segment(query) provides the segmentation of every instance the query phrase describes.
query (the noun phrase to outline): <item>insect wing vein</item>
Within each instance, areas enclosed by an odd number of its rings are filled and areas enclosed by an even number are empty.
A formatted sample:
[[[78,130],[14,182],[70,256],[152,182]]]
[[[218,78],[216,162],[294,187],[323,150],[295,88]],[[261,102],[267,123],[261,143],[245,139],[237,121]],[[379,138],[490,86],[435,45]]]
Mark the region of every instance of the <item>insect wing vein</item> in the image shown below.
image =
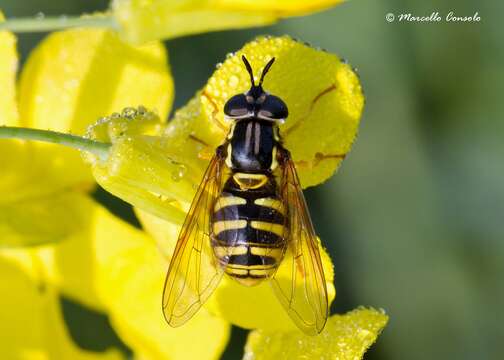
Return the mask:
[[[307,334],[315,335],[322,331],[328,316],[328,307],[327,292],[318,242],[294,165],[291,159],[287,159],[282,166],[280,192],[284,203],[288,210],[286,252],[284,259],[271,282],[273,289],[279,300],[298,327]]]
[[[163,313],[168,323],[175,327],[182,325],[194,315],[211,294],[218,284],[223,274],[223,269],[215,260],[211,244],[210,220],[213,206],[223,186],[224,170],[222,157],[215,155],[212,159],[206,171],[202,181],[197,191],[179,236],[166,278],[163,295]]]

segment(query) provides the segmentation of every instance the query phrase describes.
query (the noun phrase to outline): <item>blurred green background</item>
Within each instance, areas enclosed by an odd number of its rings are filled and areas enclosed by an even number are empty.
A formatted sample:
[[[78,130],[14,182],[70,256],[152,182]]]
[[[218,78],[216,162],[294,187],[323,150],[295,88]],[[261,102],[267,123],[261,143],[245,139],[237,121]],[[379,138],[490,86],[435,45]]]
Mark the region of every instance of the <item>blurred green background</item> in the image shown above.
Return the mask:
[[[350,1],[331,10],[306,17],[290,19],[266,28],[196,35],[166,42],[176,83],[175,109],[184,104],[204,83],[224,56],[259,34],[287,34],[328,50],[348,60],[360,73],[367,100],[359,137],[352,152],[338,173],[325,184],[306,191],[316,228],[335,263],[337,296],[332,312],[344,312],[360,305],[384,308],[390,316],[390,323],[367,355],[367,359],[502,359],[504,287],[504,168],[503,115],[504,53],[503,2],[494,1],[459,0],[439,1],[361,0]],[[99,351],[118,341],[105,318],[65,300],[63,308],[72,334],[80,346]],[[76,14],[108,8],[106,0],[2,0],[0,6],[8,17],[31,16],[41,12],[47,15]],[[480,14],[480,23],[390,23],[385,20],[386,13],[430,15],[434,10],[445,16],[450,10],[460,15]],[[241,358],[246,332],[235,328],[224,359]],[[44,34],[20,34],[19,46],[23,61]],[[98,189],[95,196],[131,221],[131,212],[117,200]]]

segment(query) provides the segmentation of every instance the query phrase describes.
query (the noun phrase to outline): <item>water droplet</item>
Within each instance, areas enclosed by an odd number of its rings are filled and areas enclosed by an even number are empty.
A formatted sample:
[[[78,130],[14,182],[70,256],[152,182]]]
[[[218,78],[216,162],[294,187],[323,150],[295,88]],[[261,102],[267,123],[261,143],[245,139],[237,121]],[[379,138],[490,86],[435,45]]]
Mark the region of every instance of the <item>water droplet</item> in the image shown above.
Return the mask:
[[[45,18],[45,14],[43,12],[39,12],[35,15],[35,19],[38,20],[43,20]]]
[[[232,52],[226,54],[226,59],[228,59],[233,57],[236,55]]]
[[[113,121],[108,123],[108,135],[111,139],[115,139],[122,136],[127,132],[128,128],[128,127],[127,123],[122,120],[118,120],[120,121]]]
[[[135,108],[131,107],[127,107],[123,109],[121,115],[123,118],[132,119],[137,116],[137,111]]]
[[[68,19],[68,16],[66,15],[62,15],[58,17],[58,22],[63,25],[67,23]]]
[[[222,67],[222,63],[220,62],[215,65],[216,69],[220,69]]]
[[[142,116],[146,114],[147,112],[147,111],[146,107],[145,107],[141,105],[139,105],[137,110],[138,114]]]
[[[228,86],[232,87],[236,87],[237,86],[239,82],[239,78],[235,75],[231,75],[228,80]]]
[[[176,182],[180,181],[185,175],[187,171],[187,170],[186,166],[182,165],[179,165],[172,173],[172,180]]]

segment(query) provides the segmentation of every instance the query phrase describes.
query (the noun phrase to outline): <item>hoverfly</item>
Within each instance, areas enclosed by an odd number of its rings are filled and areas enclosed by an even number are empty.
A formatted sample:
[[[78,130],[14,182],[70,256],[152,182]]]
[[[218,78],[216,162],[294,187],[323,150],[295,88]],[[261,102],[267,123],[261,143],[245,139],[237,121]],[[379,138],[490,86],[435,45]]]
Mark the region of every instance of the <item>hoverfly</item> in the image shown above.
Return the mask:
[[[233,122],[225,142],[217,148],[200,184],[180,233],[166,278],[163,296],[163,312],[168,323],[174,327],[182,325],[193,316],[216,288],[222,276],[226,274],[245,286],[252,286],[266,280],[270,282],[277,297],[297,326],[307,334],[316,335],[322,331],[328,315],[328,303],[326,285],[317,240],[293,161],[288,150],[283,147],[278,127],[288,116],[287,106],[280,98],[263,91],[262,81],[276,58],[271,59],[264,68],[258,85],[255,84],[252,69],[246,58],[241,57],[250,76],[251,86],[246,93],[233,96],[226,103],[224,109],[225,116]],[[280,281],[276,277],[279,266],[288,266],[289,281]]]

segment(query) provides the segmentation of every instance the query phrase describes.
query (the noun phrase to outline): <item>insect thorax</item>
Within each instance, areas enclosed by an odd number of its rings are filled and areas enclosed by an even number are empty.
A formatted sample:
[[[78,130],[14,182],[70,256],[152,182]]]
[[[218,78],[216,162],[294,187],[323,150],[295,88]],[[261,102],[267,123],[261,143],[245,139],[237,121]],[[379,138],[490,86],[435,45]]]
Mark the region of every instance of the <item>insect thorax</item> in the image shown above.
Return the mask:
[[[250,172],[263,172],[269,170],[273,170],[276,166],[276,148],[278,140],[278,126],[272,122],[260,120],[255,118],[239,120],[233,127],[231,131],[227,150],[228,152],[227,166],[235,171]]]

